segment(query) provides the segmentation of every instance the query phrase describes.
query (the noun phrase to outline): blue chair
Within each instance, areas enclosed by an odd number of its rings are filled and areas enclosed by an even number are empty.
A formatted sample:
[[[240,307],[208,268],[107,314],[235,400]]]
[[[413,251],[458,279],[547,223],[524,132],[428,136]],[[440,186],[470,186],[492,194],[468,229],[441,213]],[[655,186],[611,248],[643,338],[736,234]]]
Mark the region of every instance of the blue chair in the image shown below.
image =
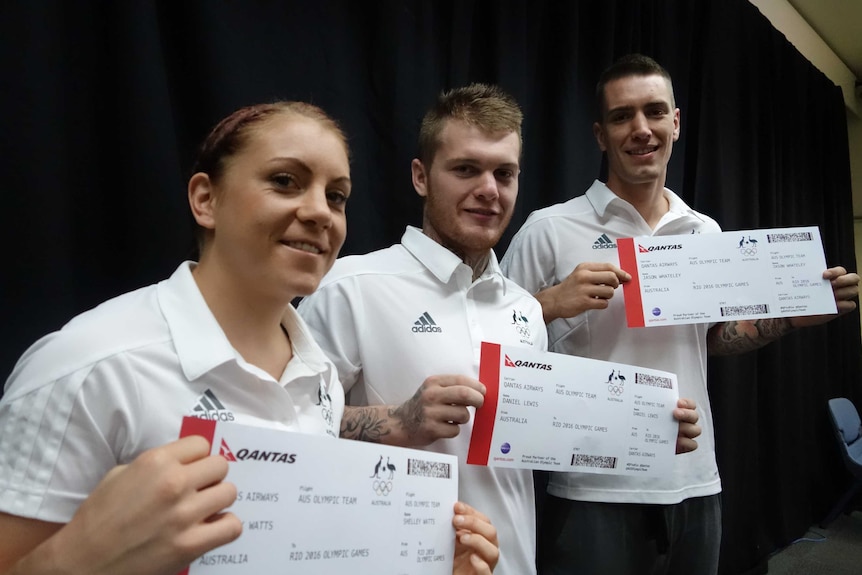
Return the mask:
[[[841,514],[854,497],[862,488],[862,425],[858,411],[850,400],[844,397],[829,399],[828,404],[830,418],[845,466],[853,477],[853,482],[819,526],[825,528]]]

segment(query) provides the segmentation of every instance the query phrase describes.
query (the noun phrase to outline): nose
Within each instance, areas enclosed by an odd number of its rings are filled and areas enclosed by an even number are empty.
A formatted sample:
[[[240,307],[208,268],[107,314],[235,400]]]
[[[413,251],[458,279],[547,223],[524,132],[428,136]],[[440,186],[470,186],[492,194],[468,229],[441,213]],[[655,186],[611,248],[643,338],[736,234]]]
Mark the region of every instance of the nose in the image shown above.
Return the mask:
[[[632,119],[632,137],[638,139],[649,138],[651,134],[651,130],[647,118],[642,112],[637,112]]]
[[[491,201],[495,200],[499,196],[498,183],[495,174],[491,171],[485,171],[480,174],[478,178],[477,185],[474,191],[475,195],[484,200]]]
[[[313,186],[306,189],[301,198],[300,205],[297,211],[297,216],[300,221],[311,223],[324,228],[328,228],[332,222],[332,213],[326,195],[326,189],[322,186]]]

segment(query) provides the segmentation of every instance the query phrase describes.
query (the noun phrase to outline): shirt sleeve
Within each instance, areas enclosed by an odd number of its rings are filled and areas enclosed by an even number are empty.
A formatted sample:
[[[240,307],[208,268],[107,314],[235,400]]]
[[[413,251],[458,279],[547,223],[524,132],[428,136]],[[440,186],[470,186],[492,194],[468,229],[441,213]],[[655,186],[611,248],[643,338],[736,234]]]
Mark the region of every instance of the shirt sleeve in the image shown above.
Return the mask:
[[[358,379],[362,370],[357,329],[357,314],[361,314],[361,299],[356,305],[349,296],[347,285],[351,280],[342,280],[319,288],[316,292],[302,299],[296,310],[309,327],[315,341],[336,367],[338,375],[345,393],[349,392]]]
[[[547,220],[541,220],[532,224],[529,220],[514,236],[500,264],[504,275],[521,286],[531,294],[535,294],[546,288],[551,287],[559,282],[556,278],[556,265],[554,256],[557,252],[556,238]]]

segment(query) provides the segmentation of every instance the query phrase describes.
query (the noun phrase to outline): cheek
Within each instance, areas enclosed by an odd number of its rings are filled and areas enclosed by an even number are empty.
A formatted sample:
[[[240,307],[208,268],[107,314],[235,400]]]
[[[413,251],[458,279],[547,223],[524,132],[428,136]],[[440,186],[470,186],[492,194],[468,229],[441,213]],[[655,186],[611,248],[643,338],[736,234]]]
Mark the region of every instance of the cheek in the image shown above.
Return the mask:
[[[346,217],[344,213],[342,213],[335,216],[333,216],[333,222],[330,231],[330,242],[334,252],[339,252],[346,238],[347,226]]]

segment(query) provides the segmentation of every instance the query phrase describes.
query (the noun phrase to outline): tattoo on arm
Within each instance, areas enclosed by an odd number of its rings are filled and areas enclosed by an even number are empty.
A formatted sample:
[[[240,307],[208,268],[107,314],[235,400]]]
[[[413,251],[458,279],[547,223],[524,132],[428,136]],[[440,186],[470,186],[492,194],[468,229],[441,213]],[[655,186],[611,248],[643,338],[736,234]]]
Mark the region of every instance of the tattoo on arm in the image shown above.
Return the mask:
[[[376,405],[372,406],[346,406],[342,419],[340,430],[340,437],[344,438],[384,444],[402,445],[416,438],[424,421],[424,414],[420,388],[410,400],[397,407]]]
[[[424,420],[421,399],[421,388],[416,391],[412,398],[400,406],[390,410],[389,414],[393,417],[398,419],[409,439],[415,438]]]
[[[707,336],[708,354],[713,355],[730,355],[755,350],[783,336],[793,330],[790,321],[786,318],[767,318],[769,319],[730,321],[719,324],[710,329]]]
[[[341,424],[340,433],[340,437],[376,443],[381,443],[382,437],[391,433],[388,423],[388,418],[380,417],[376,407],[370,406],[368,407],[349,407],[345,409]]]

